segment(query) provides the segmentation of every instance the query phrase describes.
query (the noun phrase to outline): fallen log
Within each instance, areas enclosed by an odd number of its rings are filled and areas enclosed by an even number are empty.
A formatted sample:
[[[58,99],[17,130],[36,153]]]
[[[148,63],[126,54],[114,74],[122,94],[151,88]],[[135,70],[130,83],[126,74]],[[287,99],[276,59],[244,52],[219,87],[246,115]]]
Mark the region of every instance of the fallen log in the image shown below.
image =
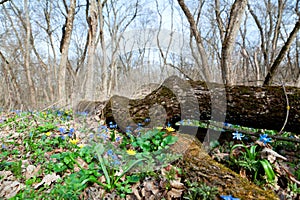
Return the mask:
[[[202,144],[196,138],[186,134],[178,134],[179,140],[172,146],[170,150],[175,153],[183,153],[183,158],[177,166],[183,169],[185,175],[188,180],[192,182],[199,182],[208,184],[210,186],[217,187],[221,195],[226,195],[230,194],[236,198],[248,200],[252,199],[269,200],[275,200],[279,199],[273,191],[268,190],[264,190],[257,186],[253,183],[242,177],[228,168],[222,165],[211,158],[202,148]]]
[[[120,127],[125,127],[132,124],[143,123],[146,125],[154,125],[170,123],[173,125],[182,119],[212,120],[236,124],[253,128],[269,129],[278,131],[282,128],[287,116],[287,98],[289,102],[289,113],[284,130],[299,133],[300,115],[300,92],[299,88],[293,87],[285,87],[286,93],[286,97],[282,86],[269,86],[265,87],[247,86],[235,86],[225,87],[219,84],[211,83],[188,81],[172,76],[143,99],[131,99],[119,96],[114,96],[105,102],[95,102],[84,101],[80,102],[75,110],[101,113],[106,120],[117,122]],[[144,118],[150,118],[153,122],[144,122]]]

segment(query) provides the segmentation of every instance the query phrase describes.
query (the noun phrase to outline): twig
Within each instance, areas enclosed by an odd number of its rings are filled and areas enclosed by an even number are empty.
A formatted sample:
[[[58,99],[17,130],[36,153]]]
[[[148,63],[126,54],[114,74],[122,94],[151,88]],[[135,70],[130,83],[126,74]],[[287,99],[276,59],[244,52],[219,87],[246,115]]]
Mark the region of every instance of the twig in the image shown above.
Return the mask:
[[[286,91],[284,83],[282,84],[283,90],[286,98],[286,102],[287,106],[286,104],[287,113],[286,111],[286,116],[283,126],[278,134],[280,135],[283,131],[283,130],[285,127],[287,123],[289,115],[290,106],[289,105],[289,101]]]

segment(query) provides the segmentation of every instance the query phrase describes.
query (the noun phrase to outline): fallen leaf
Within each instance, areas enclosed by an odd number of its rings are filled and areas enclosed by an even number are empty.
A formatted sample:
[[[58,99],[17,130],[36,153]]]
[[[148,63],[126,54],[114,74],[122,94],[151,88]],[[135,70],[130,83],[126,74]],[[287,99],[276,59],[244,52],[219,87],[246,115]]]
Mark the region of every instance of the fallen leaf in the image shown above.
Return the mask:
[[[138,183],[133,185],[132,190],[133,193],[138,200],[141,200],[142,198],[139,194],[138,189],[137,188],[140,183],[141,182]]]
[[[0,189],[1,193],[0,191],[0,197],[5,197],[7,199],[14,197],[19,191],[25,187],[24,184],[21,183],[17,181],[3,181],[1,184]]]
[[[37,184],[34,188],[36,189],[40,187],[41,185],[45,184],[49,186],[50,186],[52,182],[55,182],[58,178],[59,180],[60,176],[55,174],[56,173],[51,173],[53,174],[49,174],[45,175],[45,176],[40,183]]]
[[[36,167],[33,165],[28,165],[26,168],[25,176],[27,180],[28,179],[36,175],[40,169],[41,167],[41,165],[39,165]]]
[[[180,189],[178,189],[172,188],[167,194],[167,198],[168,200],[172,200],[174,198],[180,198],[181,197],[184,190]]]
[[[179,181],[175,180],[171,180],[170,183],[170,184],[173,188],[180,189],[184,189],[184,184]]]

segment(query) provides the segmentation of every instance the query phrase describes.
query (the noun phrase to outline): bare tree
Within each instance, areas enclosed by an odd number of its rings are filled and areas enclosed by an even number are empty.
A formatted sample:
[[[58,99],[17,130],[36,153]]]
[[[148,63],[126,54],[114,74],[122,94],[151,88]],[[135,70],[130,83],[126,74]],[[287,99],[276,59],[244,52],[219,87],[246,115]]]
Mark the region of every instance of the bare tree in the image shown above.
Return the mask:
[[[60,49],[61,55],[59,67],[58,72],[58,96],[60,103],[61,106],[65,106],[67,102],[66,83],[66,71],[68,63],[68,56],[69,48],[73,26],[74,18],[75,16],[76,0],[71,0],[69,8],[68,7],[65,0],[64,1],[64,3],[66,8],[67,14],[65,24],[63,28],[63,32],[61,42]]]
[[[36,105],[36,100],[35,87],[32,78],[30,68],[30,58],[31,46],[30,42],[31,36],[31,26],[29,17],[28,0],[24,0],[24,7],[26,20],[25,21],[26,26],[26,30],[25,49],[25,55],[24,62],[25,60],[24,67],[28,83],[29,89],[30,100],[31,100],[29,105]]]
[[[222,76],[224,84],[229,85],[233,84],[232,83],[231,74],[230,69],[231,71],[231,57],[233,50],[240,25],[242,21],[242,17],[243,15],[248,1],[246,0],[236,0],[233,4],[230,11],[229,21],[226,27],[225,35],[224,36],[224,40],[222,41],[221,60],[221,64]]]
[[[109,68],[107,64],[107,55],[106,44],[104,34],[104,26],[103,7],[107,4],[107,0],[104,0],[103,2],[100,0],[98,2],[99,20],[99,35],[101,48],[102,56],[101,65],[102,63],[102,89],[105,97],[109,96],[108,95],[108,82],[109,72],[108,74]]]
[[[93,100],[94,98],[94,90],[95,84],[94,80],[95,62],[94,63],[95,58],[96,40],[98,24],[98,17],[97,4],[96,0],[87,0],[86,16],[89,29],[88,30],[88,50],[87,65],[86,70],[87,74],[86,78],[85,99]]]
[[[5,3],[6,2],[11,1],[9,0],[2,0],[1,2],[0,0],[0,5]]]
[[[186,5],[184,1],[185,0],[178,0],[178,3],[180,6],[185,15],[186,16],[191,28],[191,32],[193,36],[194,36],[196,41],[197,49],[200,55],[202,67],[204,75],[205,80],[210,81],[211,79],[211,75],[209,71],[208,58],[204,47],[202,38],[200,33],[198,30],[198,28],[193,16],[189,9]],[[201,14],[197,15],[200,16],[200,15]]]
[[[3,54],[0,50],[0,57],[2,61],[2,66],[4,74],[8,88],[7,90],[9,95],[9,103],[7,104],[10,104],[9,107],[19,106],[22,105],[22,101],[20,97],[21,92],[20,87],[17,82],[16,79],[16,77],[12,71],[11,66],[11,64]]]
[[[271,84],[273,79],[280,64],[287,52],[292,44],[293,40],[295,39],[300,28],[300,18],[298,18],[298,20],[295,25],[286,42],[281,49],[278,55],[272,65],[264,81],[264,85],[269,85]]]

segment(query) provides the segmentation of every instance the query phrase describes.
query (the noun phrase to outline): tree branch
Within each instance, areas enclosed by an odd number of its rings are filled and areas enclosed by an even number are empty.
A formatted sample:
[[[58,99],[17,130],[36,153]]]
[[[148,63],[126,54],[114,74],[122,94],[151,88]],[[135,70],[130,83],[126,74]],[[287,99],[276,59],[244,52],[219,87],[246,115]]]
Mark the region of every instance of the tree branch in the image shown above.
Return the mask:
[[[290,47],[294,39],[295,39],[300,28],[300,17],[299,17],[297,22],[294,27],[287,40],[283,47],[281,49],[279,53],[271,67],[266,77],[265,78],[264,83],[263,85],[265,86],[270,85],[280,64]]]
[[[1,2],[0,0],[0,5],[5,3],[6,2],[11,1],[9,0],[2,0]]]

